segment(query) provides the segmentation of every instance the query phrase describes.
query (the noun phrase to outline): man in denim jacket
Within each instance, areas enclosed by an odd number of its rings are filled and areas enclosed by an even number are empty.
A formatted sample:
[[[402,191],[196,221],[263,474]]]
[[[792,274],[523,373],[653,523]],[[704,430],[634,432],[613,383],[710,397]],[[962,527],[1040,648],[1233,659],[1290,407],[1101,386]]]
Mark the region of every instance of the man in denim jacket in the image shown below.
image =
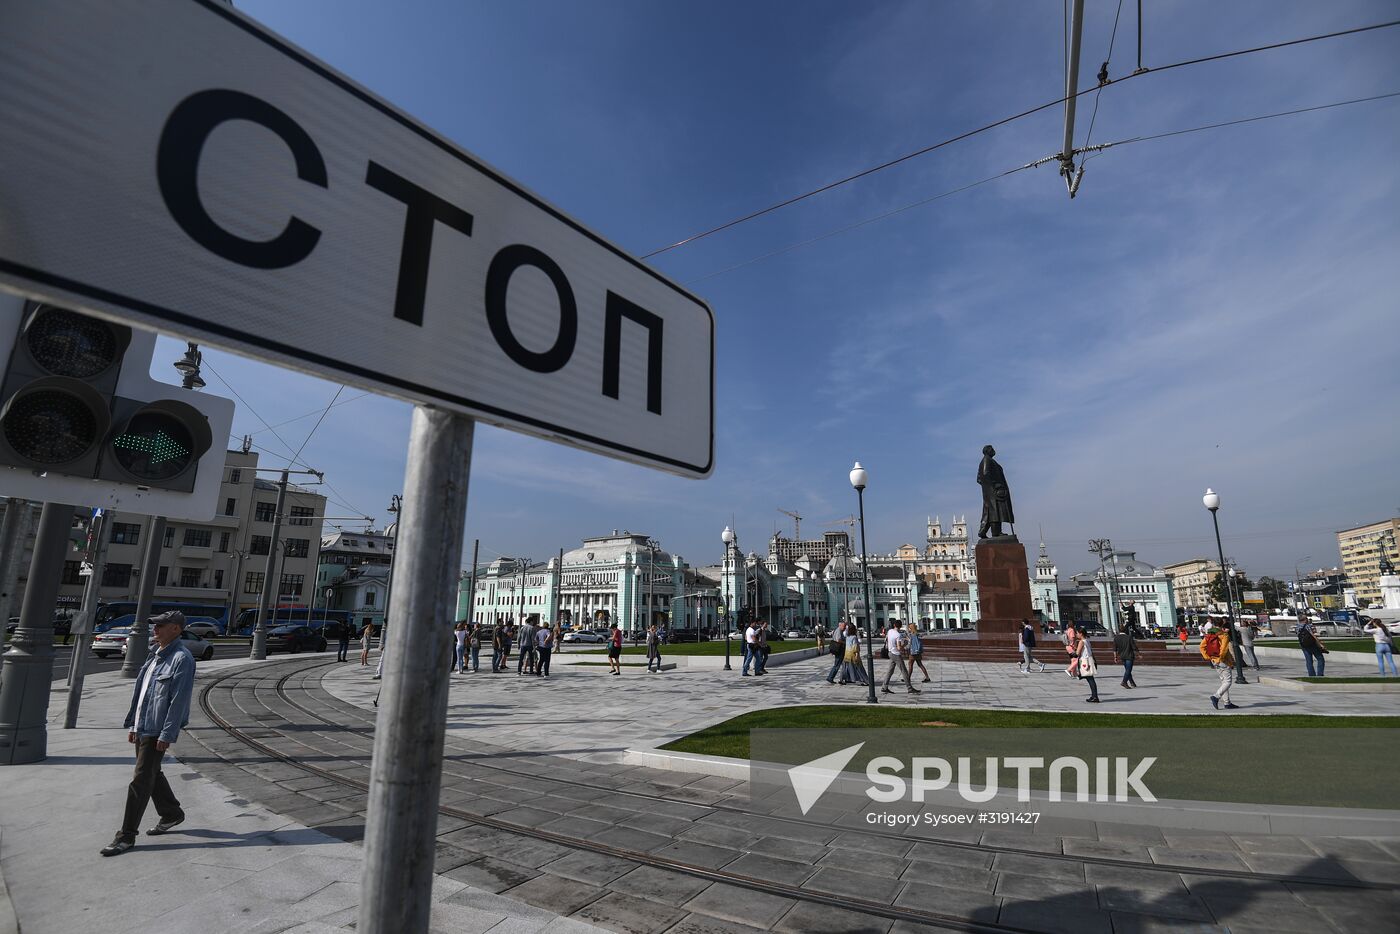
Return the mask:
[[[188,721],[195,669],[193,656],[180,640],[186,617],[177,610],[150,618],[151,633],[158,647],[148,657],[137,677],[132,700],[124,725],[128,730],[128,741],[136,747],[136,764],[134,776],[128,790],[123,825],[111,844],[101,850],[101,856],[114,856],[125,852],[134,846],[139,824],[152,797],[161,820],[146,833],[150,835],[164,834],[185,820],[185,815],[161,769],[163,756]]]

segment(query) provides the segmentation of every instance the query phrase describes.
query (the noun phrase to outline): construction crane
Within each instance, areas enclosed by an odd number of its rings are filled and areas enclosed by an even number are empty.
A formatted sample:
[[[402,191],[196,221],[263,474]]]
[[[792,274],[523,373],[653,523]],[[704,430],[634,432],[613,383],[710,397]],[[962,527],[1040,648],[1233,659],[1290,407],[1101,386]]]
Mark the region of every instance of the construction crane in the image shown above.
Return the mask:
[[[779,508],[776,510],[794,519],[795,528],[794,541],[801,541],[800,530],[800,524],[803,517],[795,512]]]
[[[854,542],[855,531],[858,521],[857,517],[853,515],[824,523],[825,526],[846,525],[849,529],[848,542]]]

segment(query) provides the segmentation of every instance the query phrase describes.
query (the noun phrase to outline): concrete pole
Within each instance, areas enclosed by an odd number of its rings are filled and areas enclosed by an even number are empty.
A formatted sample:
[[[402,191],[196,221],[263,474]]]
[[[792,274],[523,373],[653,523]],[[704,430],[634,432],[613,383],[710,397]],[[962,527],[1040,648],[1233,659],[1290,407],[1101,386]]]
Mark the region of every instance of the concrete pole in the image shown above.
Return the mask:
[[[1073,135],[1077,98],[1077,80],[1079,68],[1083,14],[1083,0],[1074,0],[1072,7],[1072,20],[1070,30],[1070,47],[1066,75],[1066,104],[1063,142],[1060,156],[1061,160],[1070,160],[1073,156]]]
[[[53,610],[58,594],[64,561],[67,554],[74,507],[65,504],[45,503],[41,514],[18,628],[3,659],[3,677],[0,681],[0,764],[27,764],[46,759],[46,723],[52,680],[53,656]]]
[[[396,555],[399,586],[393,590],[392,614],[397,624],[388,632],[394,650],[387,653],[374,740],[357,930],[363,934],[424,934],[429,928],[449,674],[445,660],[450,647],[441,630],[441,621],[454,616],[462,551],[474,424],[470,418],[419,405],[414,410]]]
[[[255,626],[250,654],[251,660],[262,660],[266,658],[266,644],[267,628],[266,611],[273,601],[274,589],[281,582],[273,580],[276,569],[277,547],[280,537],[283,510],[288,482],[289,471],[285,469],[281,473],[274,515],[274,524],[265,569],[265,576],[259,604],[256,611]]]
[[[105,511],[93,520],[97,537],[92,564],[92,571],[86,588],[82,607],[73,627],[76,632],[68,682],[68,695],[66,703],[64,729],[72,729],[76,727],[85,673],[88,651],[91,645],[93,624],[100,600],[101,581],[104,574],[109,540],[108,519],[109,513]]]
[[[147,620],[150,615],[154,589],[157,581],[166,524],[165,516],[153,516],[148,527],[148,534],[139,583],[135,615],[127,642],[127,652],[121,671],[122,677],[135,678],[144,664],[149,653],[149,629]]]
[[[467,617],[469,622],[475,623],[475,588],[477,580],[478,555],[479,551],[479,539],[475,539],[474,543],[472,557],[472,565],[470,577],[468,611]]]
[[[32,509],[29,501],[18,497],[9,497],[7,503],[4,517],[0,527],[0,652],[3,652],[7,636],[5,628],[11,615],[11,609],[18,584],[18,575],[25,542],[30,531]]]

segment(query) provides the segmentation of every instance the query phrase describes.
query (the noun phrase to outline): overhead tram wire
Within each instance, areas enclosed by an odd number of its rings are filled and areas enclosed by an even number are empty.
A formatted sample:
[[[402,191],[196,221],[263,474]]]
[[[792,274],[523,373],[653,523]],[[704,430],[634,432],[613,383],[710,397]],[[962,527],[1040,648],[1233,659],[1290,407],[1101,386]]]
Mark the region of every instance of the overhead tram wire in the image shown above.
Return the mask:
[[[941,193],[789,245],[693,279],[686,280],[686,285],[693,285],[885,219],[904,212],[1056,160],[1057,155],[1052,155],[1024,164]],[[1109,148],[1245,124],[1339,107],[1400,97],[1400,91],[1211,124],[1101,144],[1085,149],[1076,149],[1075,153],[1091,152],[1090,159]]]
[[[276,428],[285,426],[319,414],[324,410],[318,408],[275,424],[267,428],[255,430],[252,434],[256,434],[271,428]],[[358,394],[334,403],[335,406],[342,406],[374,394],[365,391]]]
[[[236,398],[250,412],[274,435],[287,451],[292,451],[291,447],[281,435],[237,391],[213,366],[206,356],[202,363]],[[344,497],[321,476],[321,482],[339,499],[327,499],[358,514],[365,515],[369,514],[344,501]],[[309,464],[299,460],[300,450],[288,461],[288,467],[296,466],[312,470]],[[250,441],[250,445],[279,458],[286,456]],[[239,440],[236,436],[230,435],[231,440]]]
[[[1066,95],[876,165],[680,240],[642,255],[640,259],[649,259],[760,217],[958,142],[965,140],[1064,103],[1070,98]],[[1400,19],[1376,24],[1189,59],[1135,72],[1113,83],[1119,85],[1141,76],[1272,50],[1400,26]],[[1099,88],[1089,87],[1078,91],[1074,97],[1096,92]]]
[[[322,412],[293,457],[290,461],[295,462],[300,456],[305,447],[335,403],[345,388],[343,384],[338,387],[338,389]]]
[[[1100,71],[1098,83],[1095,89],[1094,103],[1085,143],[1086,147],[1090,144],[1103,88],[1112,82],[1108,75],[1108,67],[1112,60],[1112,55],[1116,40],[1116,35],[1121,15],[1123,0],[1119,0],[1111,35],[1108,51]],[[1082,175],[1082,161],[1079,168]]]

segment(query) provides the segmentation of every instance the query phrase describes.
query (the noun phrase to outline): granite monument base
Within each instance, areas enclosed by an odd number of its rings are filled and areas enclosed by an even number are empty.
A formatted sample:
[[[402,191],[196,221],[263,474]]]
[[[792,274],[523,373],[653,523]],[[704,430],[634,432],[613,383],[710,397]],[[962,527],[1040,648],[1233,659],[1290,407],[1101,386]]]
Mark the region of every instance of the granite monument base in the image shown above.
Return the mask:
[[[979,541],[975,548],[976,572],[978,588],[979,618],[977,629],[979,641],[1005,642],[1009,637],[1013,644],[1024,619],[1034,621],[1025,547],[1011,535]]]

